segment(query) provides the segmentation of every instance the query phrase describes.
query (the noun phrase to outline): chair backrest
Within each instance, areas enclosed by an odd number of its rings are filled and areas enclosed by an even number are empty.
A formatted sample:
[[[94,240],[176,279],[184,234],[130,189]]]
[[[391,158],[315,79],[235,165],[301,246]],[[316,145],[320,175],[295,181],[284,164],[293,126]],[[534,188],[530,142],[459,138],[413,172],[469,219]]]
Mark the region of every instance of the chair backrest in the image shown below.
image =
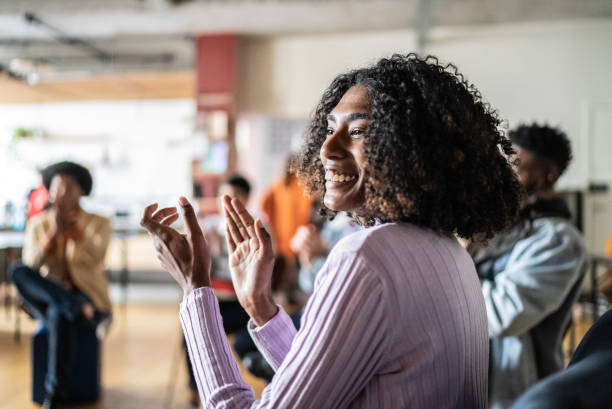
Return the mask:
[[[581,267],[580,275],[570,290],[564,301],[559,308],[531,329],[532,340],[535,352],[536,361],[536,365],[538,372],[538,379],[554,374],[564,367],[564,359],[562,351],[562,345],[564,334],[571,318],[573,306],[579,296],[581,287],[588,268],[588,264],[586,261]]]
[[[569,367],[576,364],[586,358],[594,354],[602,351],[612,353],[612,310],[609,310],[596,321],[586,333],[573,355],[568,366]],[[610,372],[612,373],[612,368],[610,368]],[[612,389],[612,384],[609,385]]]
[[[589,330],[582,340],[566,369],[539,382],[528,390],[509,408],[511,409],[612,409],[612,309],[603,315]]]

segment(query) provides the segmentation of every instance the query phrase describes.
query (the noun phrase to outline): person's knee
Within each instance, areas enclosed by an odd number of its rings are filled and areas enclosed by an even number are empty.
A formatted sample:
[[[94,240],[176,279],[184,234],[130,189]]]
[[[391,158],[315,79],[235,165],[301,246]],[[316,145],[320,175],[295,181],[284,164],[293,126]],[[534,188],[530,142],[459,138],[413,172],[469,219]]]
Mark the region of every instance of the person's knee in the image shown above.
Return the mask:
[[[10,266],[8,270],[9,276],[11,280],[15,285],[19,286],[23,281],[28,279],[31,275],[32,271],[28,266],[19,261],[17,261]]]

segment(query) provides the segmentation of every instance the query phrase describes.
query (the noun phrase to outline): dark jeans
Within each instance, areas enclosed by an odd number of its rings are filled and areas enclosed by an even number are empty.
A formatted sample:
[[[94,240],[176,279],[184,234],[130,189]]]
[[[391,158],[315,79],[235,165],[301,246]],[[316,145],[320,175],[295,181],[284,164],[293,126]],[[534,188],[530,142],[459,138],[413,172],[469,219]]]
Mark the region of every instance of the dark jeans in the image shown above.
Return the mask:
[[[248,315],[241,306],[238,301],[219,301],[220,313],[222,317],[225,334],[236,334],[236,340],[246,337],[251,340],[246,327],[250,317]],[[191,390],[196,390],[197,388],[192,366],[189,357],[188,353],[186,353],[186,360],[189,378],[189,386]],[[186,350],[186,343],[184,337],[183,340],[184,346]],[[237,350],[239,356],[241,352]]]
[[[111,315],[97,310],[93,321],[87,321],[81,314],[82,306],[86,303],[91,301],[86,295],[77,289],[72,291],[66,290],[63,286],[52,280],[42,277],[39,272],[19,262],[10,267],[10,274],[25,307],[33,316],[43,321],[49,332],[47,372],[45,380],[45,389],[48,395],[59,397],[64,395],[70,356],[70,349],[73,344],[75,335],[75,324],[80,323],[86,323],[94,326]]]

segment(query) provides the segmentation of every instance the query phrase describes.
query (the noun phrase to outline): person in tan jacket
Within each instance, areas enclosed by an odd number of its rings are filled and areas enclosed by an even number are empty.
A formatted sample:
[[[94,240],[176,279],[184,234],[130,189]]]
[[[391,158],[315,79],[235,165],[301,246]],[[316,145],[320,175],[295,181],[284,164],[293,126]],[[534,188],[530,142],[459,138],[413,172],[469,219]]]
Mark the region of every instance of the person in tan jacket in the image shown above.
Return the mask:
[[[22,261],[11,268],[12,281],[17,288],[25,307],[30,313],[44,322],[49,331],[49,347],[47,371],[45,380],[46,398],[42,408],[57,408],[64,395],[70,351],[71,332],[76,322],[84,321],[92,325],[98,325],[109,322],[111,315],[111,303],[108,293],[108,284],[104,271],[104,259],[111,235],[111,225],[109,219],[85,211],[79,206],[80,197],[91,193],[92,177],[88,170],[82,166],[71,162],[59,162],[43,170],[43,182],[49,193],[49,205],[47,210],[31,219],[26,227]]]

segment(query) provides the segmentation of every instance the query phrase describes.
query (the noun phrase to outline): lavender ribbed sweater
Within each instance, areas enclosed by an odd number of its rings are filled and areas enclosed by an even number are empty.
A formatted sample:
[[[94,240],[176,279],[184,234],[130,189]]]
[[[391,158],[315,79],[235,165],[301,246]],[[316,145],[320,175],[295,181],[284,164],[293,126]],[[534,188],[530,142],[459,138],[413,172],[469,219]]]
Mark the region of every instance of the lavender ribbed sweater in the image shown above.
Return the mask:
[[[341,240],[331,253],[318,275],[314,293],[304,311],[301,330],[297,331],[283,309],[263,327],[248,326],[253,340],[276,372],[271,384],[266,387],[260,399],[255,400],[252,389],[244,382],[224,334],[217,301],[210,288],[200,288],[189,294],[182,303],[180,315],[203,406],[207,408],[382,408],[414,408],[433,409],[456,408],[485,408],[487,395],[488,336],[485,305],[473,264],[469,256],[456,240],[407,224],[385,224],[354,233]]]

